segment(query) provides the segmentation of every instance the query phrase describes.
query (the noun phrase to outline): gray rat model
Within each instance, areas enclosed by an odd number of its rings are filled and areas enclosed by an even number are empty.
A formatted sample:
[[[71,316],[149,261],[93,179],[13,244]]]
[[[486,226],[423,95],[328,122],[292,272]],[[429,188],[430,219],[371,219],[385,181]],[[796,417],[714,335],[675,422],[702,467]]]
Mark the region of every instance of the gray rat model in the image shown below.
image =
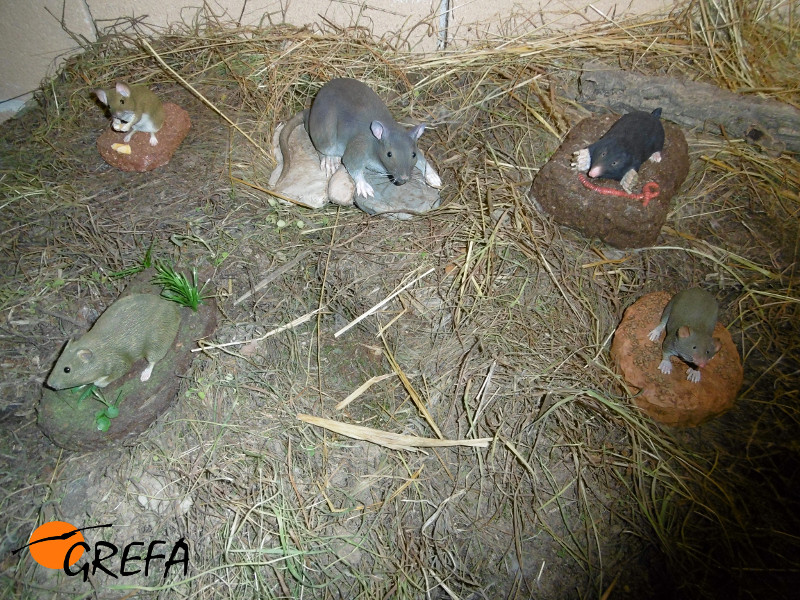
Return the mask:
[[[417,141],[426,127],[421,124],[408,131],[396,123],[384,104],[375,92],[363,83],[354,79],[342,78],[329,81],[318,92],[310,108],[290,120],[281,133],[280,140],[283,156],[287,160],[286,142],[293,129],[302,117],[312,143],[322,156],[320,166],[329,178],[338,168],[342,162],[356,184],[356,194],[366,197],[374,195],[373,187],[364,179],[365,170],[386,175],[398,186],[408,182],[415,167],[423,173],[428,184],[437,187],[442,183],[433,169],[428,169],[428,163],[417,147]],[[288,172],[288,164],[283,168]]]
[[[699,288],[690,288],[679,292],[672,297],[664,309],[660,323],[649,333],[649,340],[656,342],[666,328],[666,333],[662,346],[662,360],[659,365],[659,370],[666,375],[670,374],[672,369],[670,357],[674,355],[690,365],[687,371],[687,379],[695,383],[701,380],[700,368],[704,367],[719,350],[721,346],[719,339],[712,337],[717,322],[718,306],[716,299],[709,293]]]
[[[634,111],[624,115],[614,123],[602,137],[588,147],[574,153],[575,159],[574,165],[581,171],[588,171],[588,176],[594,178],[600,177],[608,179],[618,180],[626,192],[632,193],[638,177],[638,170],[646,160],[660,162],[665,136],[664,129],[660,119],[662,108],[657,108],[650,113]]]
[[[150,378],[155,363],[164,357],[169,350],[177,334],[181,318],[179,305],[156,295],[148,294],[132,294],[119,299],[107,308],[87,333],[77,340],[68,340],[47,381],[48,386],[57,390],[93,383],[102,388],[127,373],[137,359],[144,358],[149,362],[139,378],[144,382]]]
[[[112,116],[112,129],[121,132],[128,132],[123,141],[128,144],[136,131],[150,133],[150,138],[149,142],[152,147],[159,143],[155,134],[162,128],[164,121],[164,110],[160,99],[145,85],[136,85],[130,86],[125,83],[117,82],[114,88],[107,90],[98,89],[93,92],[102,103],[108,106]]]

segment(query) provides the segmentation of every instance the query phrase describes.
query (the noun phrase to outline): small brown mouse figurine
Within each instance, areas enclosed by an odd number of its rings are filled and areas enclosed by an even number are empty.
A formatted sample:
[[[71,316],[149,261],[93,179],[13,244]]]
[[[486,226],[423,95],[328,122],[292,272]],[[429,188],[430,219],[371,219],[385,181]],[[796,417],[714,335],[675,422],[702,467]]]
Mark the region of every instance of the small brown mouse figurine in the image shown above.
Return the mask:
[[[666,329],[666,334],[662,346],[662,360],[659,365],[659,370],[668,376],[672,371],[671,356],[677,356],[689,365],[686,379],[697,384],[701,379],[700,368],[704,367],[719,350],[721,346],[719,339],[712,337],[717,322],[718,306],[716,299],[708,292],[699,288],[690,288],[679,292],[672,297],[664,309],[660,323],[649,333],[649,340],[657,342],[662,332]]]
[[[112,129],[121,132],[128,132],[123,141],[128,144],[135,132],[140,131],[150,134],[149,145],[154,146],[158,144],[158,140],[155,134],[162,128],[164,121],[164,110],[160,99],[145,85],[129,85],[119,81],[114,87],[108,90],[98,89],[93,91],[98,99],[109,108],[112,116]]]

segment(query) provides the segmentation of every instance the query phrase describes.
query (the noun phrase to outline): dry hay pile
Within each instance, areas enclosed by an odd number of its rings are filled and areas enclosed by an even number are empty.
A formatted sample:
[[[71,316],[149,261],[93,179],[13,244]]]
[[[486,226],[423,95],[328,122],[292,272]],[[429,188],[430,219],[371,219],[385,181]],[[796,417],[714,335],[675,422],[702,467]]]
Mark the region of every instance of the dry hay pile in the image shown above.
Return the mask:
[[[288,27],[246,31],[208,19],[152,36],[142,35],[140,23],[125,22],[73,59],[37,93],[38,106],[2,128],[2,287],[2,499],[4,595],[51,596],[54,590],[121,598],[127,591],[162,597],[367,598],[787,597],[799,582],[797,486],[798,314],[797,276],[800,169],[792,156],[771,157],[737,139],[687,133],[694,164],[656,248],[620,253],[563,229],[534,211],[525,195],[531,181],[569,127],[585,114],[571,99],[580,64],[590,57],[642,72],[709,81],[743,93],[760,93],[798,106],[798,13],[778,15],[766,3],[691,2],[664,19],[593,26],[569,33],[535,35],[430,56],[405,55],[401,37],[377,40],[360,28],[314,34]],[[181,268],[211,267],[223,323],[186,378],[180,399],[133,447],[92,454],[60,452],[37,432],[34,409],[40,386],[66,337],[80,331],[125,287],[124,271],[139,264],[149,247]],[[277,123],[305,105],[324,80],[345,74],[363,79],[380,92],[397,116],[432,123],[421,144],[444,178],[443,206],[427,216],[399,222],[332,207],[315,212],[277,203],[262,189],[272,165],[267,145]],[[625,307],[647,292],[699,284],[714,292],[745,361],[745,384],[733,412],[693,431],[663,430],[638,413],[609,361],[607,346]],[[174,571],[112,580],[99,573],[89,584],[37,567],[26,553],[11,555],[37,524],[57,518],[80,524],[115,523],[118,542],[187,539],[192,546],[189,578]],[[106,167],[95,153],[94,140],[107,123],[89,91],[119,79],[145,81],[192,114],[193,129],[170,165],[150,174],[124,174]],[[466,441],[488,438],[487,447],[433,447],[416,453],[357,440],[296,418],[303,414],[395,434]],[[410,282],[415,281],[345,332],[335,334]]]

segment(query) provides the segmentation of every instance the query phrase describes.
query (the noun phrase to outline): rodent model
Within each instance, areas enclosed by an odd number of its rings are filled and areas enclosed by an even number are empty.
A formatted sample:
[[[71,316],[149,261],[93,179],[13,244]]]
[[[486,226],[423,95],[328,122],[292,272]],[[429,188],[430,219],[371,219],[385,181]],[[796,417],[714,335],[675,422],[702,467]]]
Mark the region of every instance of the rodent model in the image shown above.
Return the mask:
[[[149,142],[152,147],[158,144],[156,134],[164,124],[164,110],[160,99],[145,85],[129,85],[118,81],[114,88],[108,90],[98,89],[94,91],[98,99],[109,108],[112,116],[112,129],[121,132],[128,132],[123,141],[128,144],[135,132],[139,131],[151,134]]]
[[[662,109],[658,108],[649,113],[642,111],[634,111],[626,114],[619,118],[602,137],[588,147],[574,153],[575,159],[574,165],[580,171],[587,171],[588,177],[618,180],[626,192],[633,193],[638,177],[638,171],[643,163],[647,161],[660,162],[665,136],[664,129],[660,119]]]
[[[425,124],[420,124],[408,131],[395,121],[378,95],[364,83],[350,78],[339,78],[327,82],[317,94],[310,108],[289,120],[280,134],[280,145],[285,161],[288,156],[287,143],[292,130],[302,121],[315,148],[322,156],[320,167],[329,178],[342,162],[354,181],[357,194],[365,197],[374,195],[373,187],[365,180],[365,171],[387,175],[394,184],[401,185],[409,181],[415,167],[421,171],[430,185],[441,185],[441,181],[432,169],[426,169],[428,163],[417,147],[417,141],[425,129]],[[289,171],[287,163],[283,170]]]
[[[649,333],[649,340],[657,342],[662,332],[667,329],[662,345],[662,360],[659,365],[659,370],[668,376],[672,371],[671,356],[676,356],[688,364],[687,379],[697,384],[701,379],[700,368],[704,367],[722,347],[719,339],[712,337],[717,322],[718,304],[713,295],[700,288],[690,288],[679,292],[672,297],[664,309],[660,323]]]
[[[167,354],[177,334],[181,320],[179,304],[152,294],[131,294],[118,300],[106,309],[88,332],[78,339],[68,341],[47,380],[47,386],[57,390],[93,383],[102,388],[129,372],[134,362],[143,358],[149,363],[139,378],[143,382],[150,378],[155,364]]]

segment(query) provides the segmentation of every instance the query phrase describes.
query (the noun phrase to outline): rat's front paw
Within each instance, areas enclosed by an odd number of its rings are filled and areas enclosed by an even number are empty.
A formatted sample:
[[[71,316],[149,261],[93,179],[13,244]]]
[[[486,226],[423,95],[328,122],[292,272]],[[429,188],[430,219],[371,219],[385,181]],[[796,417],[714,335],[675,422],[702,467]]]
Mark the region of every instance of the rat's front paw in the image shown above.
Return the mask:
[[[368,197],[374,197],[374,191],[372,187],[369,183],[364,180],[363,176],[355,177],[356,187],[356,194],[365,198]]]
[[[655,328],[648,334],[648,338],[653,342],[657,342],[661,335],[664,329],[665,328],[660,325]]]
[[[582,172],[588,170],[591,164],[591,160],[589,150],[588,148],[584,148],[573,153],[573,161],[571,164],[572,168],[576,168],[578,170]]]
[[[701,371],[697,370],[690,367],[687,370],[687,379],[691,382],[696,383],[700,382],[701,378]]]
[[[424,173],[424,179],[427,185],[436,188],[440,188],[442,184],[440,177],[430,164],[427,164]]]
[[[324,171],[327,178],[330,178],[338,169],[341,163],[341,157],[331,156],[323,156],[320,163],[320,169]]]
[[[666,358],[661,361],[658,368],[662,373],[666,375],[670,375],[672,371],[672,365],[670,359]]]

